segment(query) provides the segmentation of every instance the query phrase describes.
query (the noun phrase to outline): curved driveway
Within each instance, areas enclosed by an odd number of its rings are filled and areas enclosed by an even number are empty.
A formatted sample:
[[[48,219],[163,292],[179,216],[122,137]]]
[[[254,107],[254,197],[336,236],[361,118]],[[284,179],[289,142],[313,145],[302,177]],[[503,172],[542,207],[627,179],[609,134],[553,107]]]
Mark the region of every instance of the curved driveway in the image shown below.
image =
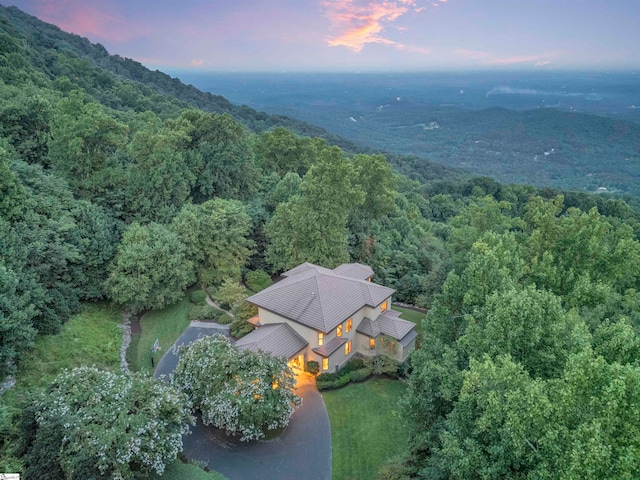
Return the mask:
[[[190,435],[183,436],[184,452],[189,459],[207,462],[209,468],[223,474],[231,480],[242,479],[281,480],[308,478],[323,480],[331,480],[331,437],[329,420],[325,404],[312,379],[304,373],[298,376],[297,394],[302,398],[302,406],[295,412],[283,434],[275,439],[267,441],[240,442],[236,437],[226,436],[224,432],[216,428],[204,425],[198,420]],[[198,322],[193,322],[176,342],[174,346],[187,345],[199,338],[221,332],[229,337],[228,326]],[[169,375],[177,365],[178,359],[175,348],[171,348],[158,363],[155,376]]]

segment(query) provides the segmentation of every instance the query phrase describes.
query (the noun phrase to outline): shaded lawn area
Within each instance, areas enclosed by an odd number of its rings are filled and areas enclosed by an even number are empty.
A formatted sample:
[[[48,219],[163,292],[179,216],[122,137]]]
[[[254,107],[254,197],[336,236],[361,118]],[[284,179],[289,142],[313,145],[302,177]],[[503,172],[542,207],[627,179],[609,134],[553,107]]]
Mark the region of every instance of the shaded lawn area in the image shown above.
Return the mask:
[[[416,343],[416,349],[420,346],[422,338],[423,333],[422,326],[422,320],[426,317],[426,313],[420,312],[406,308],[393,305],[391,309],[396,311],[401,312],[400,318],[409,321],[414,322],[416,325],[415,329],[418,335]]]
[[[129,356],[134,363],[131,368],[138,371],[145,371],[153,375],[150,357],[150,350],[157,338],[160,348],[154,355],[156,364],[190,324],[188,316],[190,307],[189,296],[188,292],[181,300],[163,309],[148,312],[141,318],[141,326],[142,332],[139,339],[131,346],[138,350]]]
[[[167,466],[162,476],[153,475],[150,478],[154,480],[158,479],[167,480],[225,480],[228,478],[218,472],[206,472],[198,466],[193,464],[187,464],[183,463],[179,460],[176,460],[175,462]]]
[[[408,442],[407,430],[399,410],[398,401],[404,394],[407,388],[406,384],[397,380],[383,379],[375,379],[359,383],[352,383],[340,389],[326,392],[322,394],[327,407],[331,425],[332,445],[332,467],[334,480],[352,480],[373,478],[383,463],[406,449]]]

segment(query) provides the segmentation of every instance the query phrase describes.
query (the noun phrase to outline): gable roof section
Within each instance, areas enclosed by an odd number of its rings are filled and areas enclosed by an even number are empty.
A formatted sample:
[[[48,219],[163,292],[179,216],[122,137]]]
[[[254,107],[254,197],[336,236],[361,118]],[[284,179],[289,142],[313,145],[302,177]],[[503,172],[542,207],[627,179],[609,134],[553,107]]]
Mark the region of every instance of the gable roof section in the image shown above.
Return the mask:
[[[343,264],[337,267],[333,271],[334,273],[341,276],[362,280],[366,280],[374,275],[373,269],[369,266],[357,263],[350,263],[346,264]]]
[[[333,271],[307,263],[306,268],[301,268],[298,273],[291,273],[298,268],[289,271],[284,279],[248,298],[248,302],[326,334],[366,305],[374,307],[380,304],[394,293],[393,289],[362,280],[337,275]]]
[[[329,357],[333,353],[339,348],[347,342],[347,339],[343,337],[335,337],[330,341],[326,344],[322,346],[314,348],[312,350],[323,357]]]
[[[356,331],[372,338],[374,338],[381,334],[387,335],[399,341],[404,341],[405,337],[409,337],[412,331],[415,335],[415,323],[398,318],[394,311],[390,310],[385,312],[379,316],[375,321],[365,317],[357,327]],[[407,346],[415,336],[407,341]]]
[[[320,273],[325,273],[330,274],[334,272],[330,269],[316,265],[311,263],[306,262],[297,266],[281,274],[282,277],[288,277],[309,271],[309,270],[313,270]]]
[[[257,329],[238,340],[235,345],[240,351],[249,350],[256,351],[261,350],[275,356],[281,356],[288,359],[307,346],[308,342],[286,323],[279,323],[277,324],[267,324]]]

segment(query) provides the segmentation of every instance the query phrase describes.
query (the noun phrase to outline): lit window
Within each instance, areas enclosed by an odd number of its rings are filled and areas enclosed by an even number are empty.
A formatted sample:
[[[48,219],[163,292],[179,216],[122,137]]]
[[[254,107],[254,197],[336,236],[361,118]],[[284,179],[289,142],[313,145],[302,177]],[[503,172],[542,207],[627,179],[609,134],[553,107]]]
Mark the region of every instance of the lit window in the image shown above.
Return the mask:
[[[329,369],[329,362],[328,358],[323,358],[322,361],[322,370],[326,371],[327,370]]]
[[[337,326],[336,332],[336,336],[338,337],[342,336],[343,332],[343,325],[341,324]]]
[[[381,312],[384,312],[386,309],[387,311],[388,305],[387,301],[386,301],[381,304]]]
[[[324,333],[318,333],[318,345],[321,346],[324,344]]]
[[[371,349],[375,349],[375,340],[374,338],[370,338],[369,341],[369,348]]]
[[[350,339],[345,345],[345,355],[347,355],[351,352],[352,346],[352,342]]]
[[[351,331],[352,327],[352,318],[349,318],[346,323],[346,332],[347,332]]]

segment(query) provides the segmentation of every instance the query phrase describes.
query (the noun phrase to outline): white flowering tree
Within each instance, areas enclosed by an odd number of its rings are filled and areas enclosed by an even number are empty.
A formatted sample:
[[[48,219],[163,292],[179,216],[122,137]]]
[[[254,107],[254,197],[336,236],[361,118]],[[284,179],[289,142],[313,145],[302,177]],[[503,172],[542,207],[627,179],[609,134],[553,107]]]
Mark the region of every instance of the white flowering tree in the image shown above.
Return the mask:
[[[167,464],[173,462],[182,448],[182,435],[187,433],[193,421],[190,404],[186,395],[168,384],[140,374],[118,374],[91,367],[82,367],[61,373],[51,385],[46,395],[35,404],[35,434],[27,455],[27,473],[30,478],[105,478],[122,479],[147,478],[152,471],[161,475]]]
[[[285,359],[280,357],[273,357],[265,352],[239,351],[222,335],[214,335],[202,338],[181,349],[179,363],[173,374],[173,383],[190,397],[194,405],[201,411],[203,423],[224,429],[230,434],[240,434],[242,442],[263,438],[266,430],[272,430],[286,427],[295,410],[302,402],[295,392],[295,378]]]

